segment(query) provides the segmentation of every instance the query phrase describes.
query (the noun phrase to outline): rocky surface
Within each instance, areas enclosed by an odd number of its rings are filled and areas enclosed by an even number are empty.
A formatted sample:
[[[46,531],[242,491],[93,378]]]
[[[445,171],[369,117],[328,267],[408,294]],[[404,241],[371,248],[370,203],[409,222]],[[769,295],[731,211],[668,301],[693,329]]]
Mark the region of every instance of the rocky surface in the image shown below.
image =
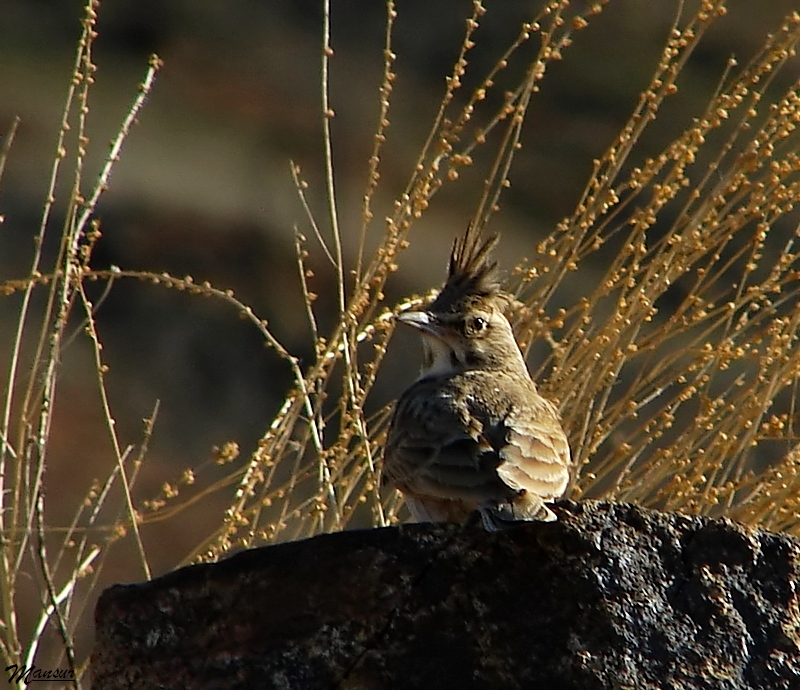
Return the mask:
[[[490,535],[477,526],[423,524],[334,534],[240,553],[220,563],[188,567],[147,583],[111,587],[102,595],[96,610],[96,644],[91,662],[94,688],[637,688],[793,688],[800,673],[800,540],[748,529],[731,522],[655,512],[620,503],[561,503],[558,522],[528,524]]]

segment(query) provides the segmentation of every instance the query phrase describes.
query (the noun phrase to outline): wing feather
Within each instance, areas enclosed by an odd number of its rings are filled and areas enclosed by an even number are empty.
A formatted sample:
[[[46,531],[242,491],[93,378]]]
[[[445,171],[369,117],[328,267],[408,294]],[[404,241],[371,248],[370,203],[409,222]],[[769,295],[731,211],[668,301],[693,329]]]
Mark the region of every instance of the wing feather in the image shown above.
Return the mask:
[[[555,407],[536,393],[534,385],[488,386],[477,372],[468,379],[463,379],[450,386],[443,380],[421,380],[398,400],[385,447],[384,478],[414,500],[414,516],[431,515],[466,518],[472,510],[481,510],[487,528],[497,529],[499,525],[518,520],[554,519],[554,514],[543,504],[564,494],[569,482],[571,462],[569,447]],[[519,399],[500,401],[487,397],[503,390],[518,390]]]

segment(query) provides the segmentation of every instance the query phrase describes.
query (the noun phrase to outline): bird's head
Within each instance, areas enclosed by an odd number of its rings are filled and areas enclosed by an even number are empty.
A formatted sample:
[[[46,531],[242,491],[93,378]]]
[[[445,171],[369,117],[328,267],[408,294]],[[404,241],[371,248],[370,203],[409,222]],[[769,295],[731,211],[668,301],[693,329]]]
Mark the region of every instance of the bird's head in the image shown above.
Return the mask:
[[[445,374],[473,369],[513,371],[527,375],[527,370],[509,322],[504,313],[508,299],[500,290],[496,262],[490,257],[499,238],[495,235],[483,241],[479,232],[470,227],[464,236],[454,242],[449,264],[447,281],[435,300],[423,311],[404,312],[398,316],[398,320],[417,329],[422,335],[424,355],[422,377]]]

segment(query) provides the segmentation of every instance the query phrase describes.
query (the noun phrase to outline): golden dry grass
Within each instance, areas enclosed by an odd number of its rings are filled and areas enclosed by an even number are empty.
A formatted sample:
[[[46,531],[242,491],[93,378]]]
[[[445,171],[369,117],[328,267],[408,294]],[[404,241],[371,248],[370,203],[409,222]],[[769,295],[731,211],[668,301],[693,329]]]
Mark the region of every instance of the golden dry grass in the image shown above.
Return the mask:
[[[476,1],[440,106],[407,184],[387,213],[374,210],[394,83],[392,33],[396,7],[388,1],[379,112],[363,198],[355,265],[345,263],[335,190],[328,84],[331,55],[327,29],[320,54],[327,211],[323,219],[312,214],[301,169],[292,167],[305,223],[296,231],[297,265],[316,357],[307,367],[281,344],[264,321],[232,293],[186,277],[120,269],[96,270],[89,260],[101,233],[94,211],[125,137],[149,90],[159,65],[155,56],[98,181],[88,185],[82,176],[85,107],[92,81],[95,5],[89,1],[52,176],[74,176],[57,264],[44,267],[37,252],[28,275],[0,283],[0,292],[23,296],[16,334],[2,334],[11,344],[0,440],[3,539],[0,644],[8,663],[32,662],[43,627],[55,626],[67,664],[81,674],[86,660],[75,656],[74,637],[111,544],[130,538],[141,567],[130,579],[149,578],[149,565],[138,527],[172,519],[211,494],[225,494],[228,506],[217,527],[182,562],[217,559],[232,549],[309,536],[357,524],[388,525],[404,517],[401,497],[379,491],[380,455],[389,408],[365,412],[394,327],[393,315],[430,297],[417,295],[400,304],[387,304],[383,290],[413,238],[411,230],[441,187],[457,179],[479,149],[490,152],[483,195],[476,204],[473,222],[485,226],[499,207],[522,136],[526,113],[551,62],[568,58],[568,46],[607,4],[599,1],[580,12],[559,0],[545,4],[468,93],[463,86],[484,8]],[[800,15],[789,15],[748,65],[730,64],[703,112],[660,153],[642,160],[637,145],[647,128],[658,127],[662,106],[681,95],[681,70],[709,28],[726,11],[723,0],[706,0],[678,16],[651,81],[624,129],[598,161],[576,208],[513,269],[511,289],[518,299],[514,325],[525,348],[546,345],[535,374],[544,393],[559,403],[580,472],[571,495],[630,501],[652,507],[733,518],[754,526],[800,534],[796,415],[800,298],[795,202],[800,184],[797,127],[800,99],[796,86],[775,98],[768,87],[793,56],[800,37]],[[253,324],[271,350],[291,368],[294,382],[251,456],[243,458],[234,442],[218,449],[213,462],[190,467],[146,501],[133,491],[158,412],[156,405],[138,446],[123,448],[116,437],[94,307],[85,290],[86,281],[102,281],[110,291],[118,280],[142,280],[222,301]],[[93,348],[98,383],[110,437],[114,440],[115,469],[79,501],[70,525],[49,525],[45,516],[49,430],[67,319],[79,315]],[[338,319],[330,333],[319,330],[305,235],[316,235],[336,275]],[[42,610],[34,630],[19,629],[16,614],[18,582],[32,571],[42,586]],[[579,298],[564,305],[562,286],[588,265],[607,267]],[[517,87],[496,95],[496,78],[513,62],[525,65]],[[35,290],[49,294],[44,317],[27,307]],[[52,186],[38,233],[51,232]],[[230,468],[224,480],[206,479],[213,463]],[[0,169],[12,151],[13,129],[4,140]],[[18,371],[23,360],[37,375],[23,378]]]

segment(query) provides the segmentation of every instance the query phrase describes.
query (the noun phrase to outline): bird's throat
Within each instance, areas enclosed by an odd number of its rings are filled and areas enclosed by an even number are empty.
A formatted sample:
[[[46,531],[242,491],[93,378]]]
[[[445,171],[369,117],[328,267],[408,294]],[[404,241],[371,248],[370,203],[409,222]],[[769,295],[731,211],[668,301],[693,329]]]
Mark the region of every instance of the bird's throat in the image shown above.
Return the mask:
[[[423,336],[423,347],[424,353],[423,366],[420,374],[420,378],[449,375],[455,373],[463,368],[456,352],[447,344],[435,337],[431,336]]]

